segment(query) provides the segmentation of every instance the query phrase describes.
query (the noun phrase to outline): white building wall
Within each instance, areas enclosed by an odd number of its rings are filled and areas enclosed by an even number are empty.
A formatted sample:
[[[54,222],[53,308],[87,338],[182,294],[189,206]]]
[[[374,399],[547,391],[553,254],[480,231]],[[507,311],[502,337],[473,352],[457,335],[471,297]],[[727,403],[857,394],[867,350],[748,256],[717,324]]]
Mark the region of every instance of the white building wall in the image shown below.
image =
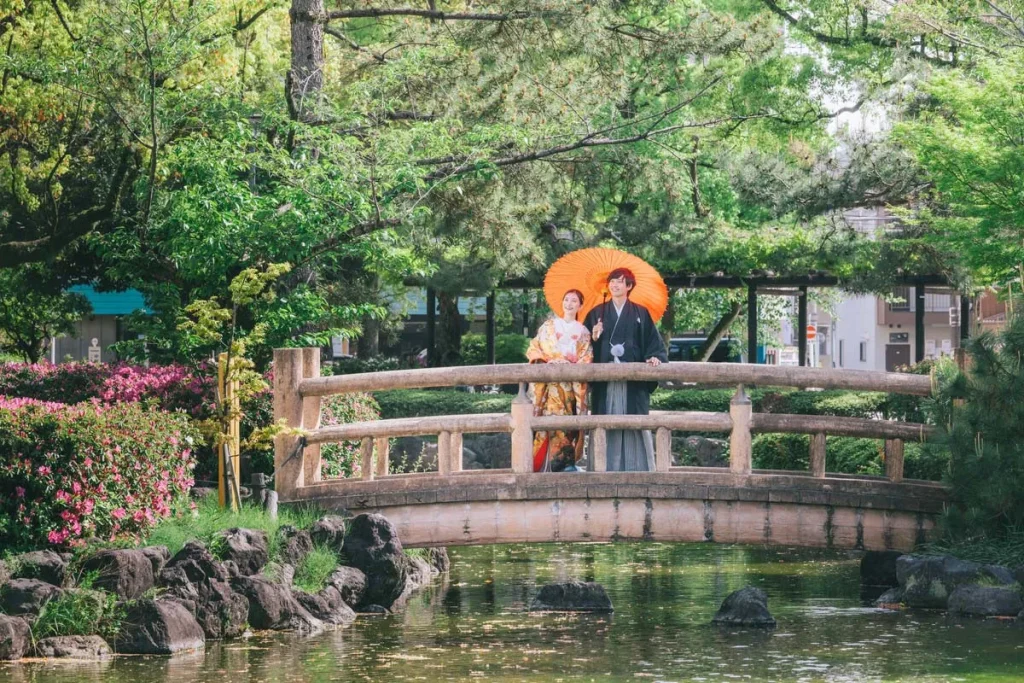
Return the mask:
[[[849,369],[877,369],[879,361],[884,368],[884,340],[880,349],[877,342],[877,301],[875,296],[851,295],[836,306],[832,362],[833,366]],[[860,342],[867,342],[866,360],[860,361]],[[840,365],[840,342],[842,342],[842,365]]]

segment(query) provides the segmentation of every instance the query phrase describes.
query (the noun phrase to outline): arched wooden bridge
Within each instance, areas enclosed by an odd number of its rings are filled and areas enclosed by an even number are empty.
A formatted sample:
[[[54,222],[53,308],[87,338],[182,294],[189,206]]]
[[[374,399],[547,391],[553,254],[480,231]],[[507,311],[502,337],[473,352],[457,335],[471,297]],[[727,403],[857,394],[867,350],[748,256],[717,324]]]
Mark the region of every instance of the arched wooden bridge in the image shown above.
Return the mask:
[[[910,374],[732,364],[672,363],[653,368],[644,364],[594,365],[506,365],[395,371],[320,378],[318,349],[275,350],[274,418],[293,428],[275,438],[276,488],[283,503],[309,501],[328,508],[382,512],[397,525],[403,544],[411,547],[519,542],[648,540],[655,541],[703,541],[880,550],[909,550],[926,539],[947,499],[947,490],[937,483],[903,479],[903,442],[925,440],[932,430],[926,425],[870,419],[753,413],[744,386],[763,386],[864,390],[917,395],[931,394],[931,378]],[[637,380],[738,386],[728,413],[657,412],[647,416],[533,417],[531,404],[522,390],[508,413],[395,419],[320,428],[321,397],[338,393],[408,388],[565,381]],[[533,432],[548,429],[591,429],[589,458],[594,472],[532,473]],[[766,432],[811,434],[811,461],[809,472],[751,470],[751,434]],[[826,440],[829,435],[885,439],[886,477],[872,477],[828,473]],[[653,429],[656,434],[656,472],[605,472],[605,429]],[[731,465],[727,468],[675,467],[671,463],[671,430],[729,433]],[[388,474],[388,442],[394,436],[434,435],[438,436],[438,472]],[[462,471],[462,434],[511,432],[512,465],[511,469]],[[322,479],[319,445],[352,440],[362,442],[361,479]]]

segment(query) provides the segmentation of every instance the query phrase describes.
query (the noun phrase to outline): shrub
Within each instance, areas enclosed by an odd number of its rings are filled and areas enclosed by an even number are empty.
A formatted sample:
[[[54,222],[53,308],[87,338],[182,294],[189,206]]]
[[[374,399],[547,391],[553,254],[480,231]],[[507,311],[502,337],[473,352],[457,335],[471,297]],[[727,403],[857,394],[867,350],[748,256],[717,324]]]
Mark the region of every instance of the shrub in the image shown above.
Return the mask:
[[[4,363],[0,368],[0,395],[30,398],[39,400],[66,403],[77,403],[99,397],[103,390],[103,385],[113,372],[113,366],[99,363],[67,363],[58,365],[42,364]]]
[[[394,390],[374,393],[374,397],[378,403],[381,417],[385,419],[437,415],[470,414],[509,412],[513,397],[506,394],[471,393],[454,390]]]
[[[324,364],[322,368],[322,375],[340,375],[395,370],[400,369],[400,363],[397,358],[389,357],[378,357],[369,359],[349,358],[336,360],[329,364]]]
[[[1006,329],[998,336],[987,333],[971,339],[967,347],[970,358],[970,369],[966,375],[952,372],[937,377],[940,389],[933,405],[940,430],[933,447],[949,449],[950,461],[948,479],[952,489],[951,506],[943,521],[946,534],[953,539],[1001,539],[1024,527],[1024,362],[1024,315],[1011,318]]]
[[[325,398],[322,405],[321,426],[328,426],[378,420],[381,416],[381,410],[374,397],[365,393],[353,393],[336,395]],[[342,442],[338,443],[323,444],[321,448],[323,478],[358,477],[361,473],[360,446],[359,442]]]
[[[25,399],[0,398],[0,488],[5,494],[0,501],[0,547],[32,547],[44,544],[79,545],[90,536],[106,539],[137,535],[170,513],[173,505],[184,497],[193,483],[193,445],[198,435],[183,414],[148,410],[134,403],[105,406],[96,402],[71,406]]]
[[[495,363],[501,364],[527,363],[526,352],[530,342],[530,338],[520,334],[500,334],[495,336]],[[486,352],[486,335],[471,333],[463,335],[461,345],[461,352],[463,365],[487,365]]]
[[[883,455],[884,451],[884,440],[865,438],[839,437],[831,437],[826,440],[826,471],[850,474],[880,475],[884,473]]]
[[[753,439],[752,446],[752,461],[753,467],[759,469],[790,470],[805,471],[809,469],[809,436],[800,434],[760,434]]]

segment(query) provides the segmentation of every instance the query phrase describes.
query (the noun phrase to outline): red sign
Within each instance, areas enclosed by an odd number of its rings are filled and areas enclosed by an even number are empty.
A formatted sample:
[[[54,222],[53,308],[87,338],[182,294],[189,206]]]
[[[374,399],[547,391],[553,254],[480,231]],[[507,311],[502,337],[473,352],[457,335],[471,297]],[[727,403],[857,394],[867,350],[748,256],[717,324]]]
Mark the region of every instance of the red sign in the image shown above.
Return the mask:
[[[815,325],[808,325],[806,328],[806,337],[808,341],[816,339],[817,329]]]

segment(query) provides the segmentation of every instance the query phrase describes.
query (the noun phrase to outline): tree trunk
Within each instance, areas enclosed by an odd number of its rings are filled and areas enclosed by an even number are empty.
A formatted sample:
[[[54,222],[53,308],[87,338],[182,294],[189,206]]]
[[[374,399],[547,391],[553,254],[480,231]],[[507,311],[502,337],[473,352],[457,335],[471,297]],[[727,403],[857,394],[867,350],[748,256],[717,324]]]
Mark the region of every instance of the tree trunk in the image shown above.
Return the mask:
[[[664,314],[661,321],[662,336],[667,349],[668,348],[675,329],[675,297],[676,291],[673,287],[668,289],[668,303]]]
[[[290,12],[291,34],[291,67],[286,78],[286,98],[292,119],[305,122],[316,120],[322,93],[324,78],[324,25],[326,21],[326,12],[323,0],[292,0]]]
[[[452,366],[461,364],[462,317],[458,309],[458,295],[438,291],[439,313],[438,358],[440,366]]]
[[[368,359],[378,356],[380,352],[379,347],[380,331],[381,325],[379,320],[370,316],[364,317],[362,326],[363,332],[359,339],[358,346],[358,354],[361,359]]]
[[[742,310],[743,306],[742,302],[736,302],[731,305],[730,310],[723,316],[710,333],[707,339],[698,351],[697,362],[707,362],[730,327]]]

